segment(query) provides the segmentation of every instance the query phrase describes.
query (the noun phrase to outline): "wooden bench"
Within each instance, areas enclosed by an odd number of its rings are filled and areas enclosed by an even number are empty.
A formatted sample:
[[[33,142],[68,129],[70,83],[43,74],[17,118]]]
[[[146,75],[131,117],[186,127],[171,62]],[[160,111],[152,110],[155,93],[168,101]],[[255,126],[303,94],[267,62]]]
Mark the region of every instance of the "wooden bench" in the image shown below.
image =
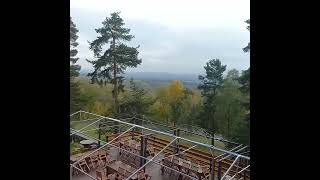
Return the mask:
[[[197,149],[190,149],[183,154],[188,158],[198,162],[201,166],[207,166],[211,164],[211,160],[212,156],[211,154]],[[151,135],[148,139],[148,145],[150,145],[154,147],[155,151],[160,152],[170,141],[156,137]],[[233,161],[232,159],[225,159],[221,161],[221,176],[228,170]],[[137,131],[131,132],[133,131],[129,132],[128,132],[121,137],[117,140],[116,141],[124,140],[122,139],[130,138],[133,136],[139,136],[142,134],[139,132],[135,132]],[[233,175],[237,172],[236,170],[240,171],[243,167],[238,167],[237,162],[231,169],[229,172],[229,175]],[[171,145],[168,147],[163,151],[164,153],[173,154],[174,150],[174,147],[175,146]],[[180,151],[183,151],[191,147],[183,144],[179,144]],[[215,175],[219,174],[218,173],[219,167],[218,168],[219,164],[217,161],[219,159],[215,160]],[[245,177],[246,179],[250,179],[250,170],[249,168],[244,171],[245,173]],[[109,141],[113,139],[118,136],[118,134],[114,134],[108,137]],[[238,178],[240,177],[239,173],[236,177]],[[139,141],[139,137],[137,140]]]

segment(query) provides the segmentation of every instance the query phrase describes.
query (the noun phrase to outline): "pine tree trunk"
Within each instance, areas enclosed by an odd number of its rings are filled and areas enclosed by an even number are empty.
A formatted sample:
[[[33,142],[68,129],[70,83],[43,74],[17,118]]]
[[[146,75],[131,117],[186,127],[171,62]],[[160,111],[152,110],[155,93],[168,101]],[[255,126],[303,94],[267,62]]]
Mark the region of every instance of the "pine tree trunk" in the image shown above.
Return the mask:
[[[114,113],[115,118],[118,118],[118,96],[117,79],[117,65],[115,56],[113,54],[113,85],[114,85],[113,89],[114,95],[113,93],[114,107],[114,111],[115,115]],[[113,51],[115,51],[115,37],[113,37],[113,42],[112,47],[113,45]],[[118,131],[118,126],[115,126],[114,131],[116,134]],[[120,123],[116,122],[115,121],[115,125],[117,125]]]
[[[215,142],[214,138],[215,130],[215,126],[214,119],[215,121],[214,117],[215,111],[215,106],[213,106],[211,112],[212,113],[208,113],[212,116],[212,137],[213,135],[212,140],[212,144],[214,147]],[[213,93],[213,98],[216,94],[216,91],[214,88]],[[211,102],[214,103],[216,102]]]
[[[214,117],[214,112],[210,113],[209,112],[209,116],[213,116],[211,117],[212,119],[212,145],[214,146],[215,143],[214,138],[215,130]]]
[[[230,121],[229,110],[228,108],[227,119],[227,137],[229,140],[230,136]]]
[[[230,104],[228,105],[227,114],[227,137],[229,141],[230,138]]]

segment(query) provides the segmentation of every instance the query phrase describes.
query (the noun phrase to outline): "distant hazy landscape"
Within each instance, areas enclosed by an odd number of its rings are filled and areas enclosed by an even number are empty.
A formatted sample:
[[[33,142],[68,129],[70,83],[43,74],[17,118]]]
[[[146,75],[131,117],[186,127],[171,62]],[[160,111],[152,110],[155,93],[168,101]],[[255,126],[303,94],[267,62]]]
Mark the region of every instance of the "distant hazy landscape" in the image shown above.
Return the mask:
[[[198,79],[198,75],[196,74],[180,74],[176,73],[156,72],[125,72],[124,76],[126,80],[130,80],[132,78],[137,82],[139,82],[139,85],[145,87],[143,88],[152,89],[158,87],[162,85],[167,85],[173,80],[180,80],[183,84],[185,86],[192,89],[198,88],[197,87],[200,82]],[[85,76],[87,75],[89,71],[81,71],[80,75],[82,79],[89,79],[89,78]]]

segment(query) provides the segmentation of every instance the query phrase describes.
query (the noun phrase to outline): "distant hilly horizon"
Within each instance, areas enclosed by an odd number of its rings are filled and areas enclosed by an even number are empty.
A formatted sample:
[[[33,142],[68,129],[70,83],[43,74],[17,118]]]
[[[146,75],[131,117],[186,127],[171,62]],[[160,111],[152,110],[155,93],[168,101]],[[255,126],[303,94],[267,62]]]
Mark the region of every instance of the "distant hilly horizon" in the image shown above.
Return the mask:
[[[132,78],[138,80],[145,80],[162,81],[179,80],[188,82],[196,82],[200,81],[198,79],[199,74],[183,73],[177,73],[159,72],[126,72],[124,75],[125,78],[128,79]],[[89,71],[83,70],[79,72],[81,76],[85,76],[87,75]]]

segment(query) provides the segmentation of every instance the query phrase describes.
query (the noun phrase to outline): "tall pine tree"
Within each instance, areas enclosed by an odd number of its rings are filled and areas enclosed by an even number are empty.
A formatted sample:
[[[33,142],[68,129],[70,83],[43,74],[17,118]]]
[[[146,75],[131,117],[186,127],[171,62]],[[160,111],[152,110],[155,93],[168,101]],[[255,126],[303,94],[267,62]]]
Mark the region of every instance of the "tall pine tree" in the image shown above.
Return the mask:
[[[122,75],[127,67],[137,67],[142,61],[138,57],[138,52],[137,47],[130,47],[123,43],[133,40],[134,36],[130,34],[130,29],[124,27],[123,19],[119,16],[120,12],[114,12],[102,22],[102,27],[94,30],[100,35],[94,41],[90,42],[90,48],[94,53],[95,60],[86,60],[93,65],[94,71],[88,74],[91,78],[92,83],[97,83],[101,85],[105,85],[110,82],[113,86],[113,92],[112,90],[113,99],[113,111],[114,117],[118,117],[119,113],[119,109],[118,96],[120,92],[124,90],[123,81],[124,77]],[[107,50],[103,50],[104,47]]]
[[[199,76],[199,81],[200,79],[201,83],[198,87],[198,88],[203,91],[201,92],[204,99],[202,111],[199,116],[203,119],[203,123],[202,126],[208,128],[211,132],[213,137],[214,137],[215,127],[214,119],[214,115],[216,110],[215,97],[216,97],[218,88],[222,86],[223,80],[223,73],[226,69],[226,65],[222,65],[219,59],[213,59],[206,63],[206,66],[204,68],[206,72],[206,76]],[[212,139],[212,145],[214,145],[214,139]]]
[[[235,135],[234,140],[240,143],[249,144],[250,144],[250,67],[246,70],[244,70],[238,80],[241,86],[240,89],[245,96],[246,97],[244,101],[241,102],[242,104],[246,109],[246,113],[245,118],[243,121],[239,121],[239,125],[238,123],[237,128],[235,131],[236,137]],[[245,53],[249,53],[250,51],[250,42],[247,44],[249,45],[242,49]],[[246,22],[249,26],[247,26],[247,29],[250,31],[250,19],[249,18]]]
[[[78,34],[77,36],[78,31],[75,24],[73,22],[71,16],[70,19],[70,112],[74,112],[75,111],[80,110],[80,106],[81,101],[80,96],[80,89],[78,84],[74,81],[74,77],[78,76],[79,74],[80,66],[75,63],[80,59],[76,57],[76,56],[78,52],[76,48],[78,45],[79,44],[75,41],[78,39]]]
[[[244,48],[243,49],[244,52],[250,52],[250,41],[247,46]],[[249,19],[245,21],[248,25],[247,28],[250,32],[250,19]]]

